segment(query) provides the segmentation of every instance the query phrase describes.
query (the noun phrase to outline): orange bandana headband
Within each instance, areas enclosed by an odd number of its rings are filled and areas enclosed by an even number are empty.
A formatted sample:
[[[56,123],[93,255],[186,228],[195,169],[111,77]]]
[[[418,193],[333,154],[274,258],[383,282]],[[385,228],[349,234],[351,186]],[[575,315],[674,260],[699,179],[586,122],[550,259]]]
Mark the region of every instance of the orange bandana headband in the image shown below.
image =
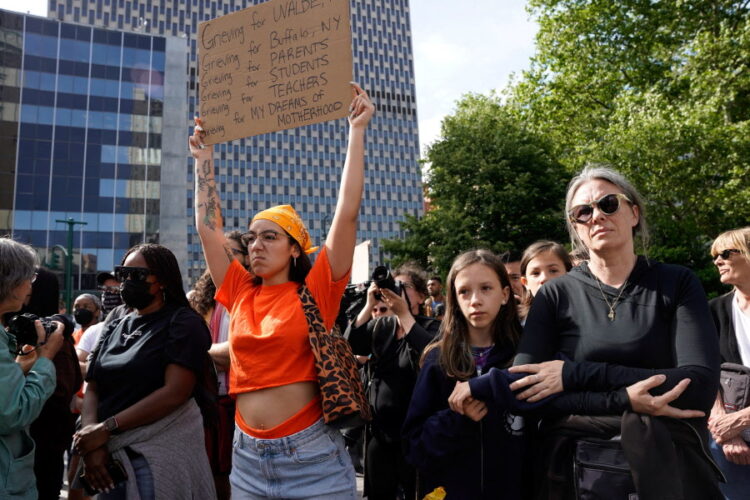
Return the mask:
[[[288,233],[292,236],[306,254],[312,253],[320,249],[317,246],[313,247],[311,241],[309,233],[300,217],[291,205],[279,205],[260,212],[255,215],[251,221],[252,222],[260,219],[272,221],[280,226]]]

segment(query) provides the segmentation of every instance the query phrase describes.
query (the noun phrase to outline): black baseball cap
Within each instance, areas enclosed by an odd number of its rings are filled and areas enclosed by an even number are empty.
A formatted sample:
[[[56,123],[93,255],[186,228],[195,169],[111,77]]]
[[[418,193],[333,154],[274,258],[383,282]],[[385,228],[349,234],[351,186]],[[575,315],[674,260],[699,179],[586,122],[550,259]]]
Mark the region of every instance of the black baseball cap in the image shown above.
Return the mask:
[[[107,272],[99,272],[96,277],[98,287],[99,286],[103,286],[104,282],[111,279],[112,280],[116,280],[115,276],[111,273]]]

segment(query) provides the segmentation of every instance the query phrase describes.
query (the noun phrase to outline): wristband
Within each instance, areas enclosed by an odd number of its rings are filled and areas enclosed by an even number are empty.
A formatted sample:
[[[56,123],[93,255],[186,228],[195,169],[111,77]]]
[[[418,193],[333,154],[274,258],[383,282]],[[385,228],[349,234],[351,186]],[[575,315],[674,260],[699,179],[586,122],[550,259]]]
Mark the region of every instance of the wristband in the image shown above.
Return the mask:
[[[113,433],[119,428],[119,424],[115,416],[111,416],[104,421],[104,427],[108,432]]]

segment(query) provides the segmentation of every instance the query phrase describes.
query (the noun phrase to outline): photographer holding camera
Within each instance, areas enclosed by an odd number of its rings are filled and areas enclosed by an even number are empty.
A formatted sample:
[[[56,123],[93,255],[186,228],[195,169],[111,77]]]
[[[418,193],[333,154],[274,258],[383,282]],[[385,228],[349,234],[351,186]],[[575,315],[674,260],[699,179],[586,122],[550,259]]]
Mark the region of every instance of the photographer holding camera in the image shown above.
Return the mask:
[[[391,273],[382,266],[375,269],[372,283],[367,293],[367,302],[355,321],[349,326],[345,334],[355,355],[369,356],[367,390],[369,401],[373,409],[373,420],[367,427],[365,459],[365,489],[367,497],[371,500],[396,498],[398,488],[402,489],[405,498],[414,498],[416,482],[416,470],[405,461],[401,440],[401,428],[405,418],[417,376],[419,359],[425,346],[431,342],[438,332],[440,321],[420,315],[420,307],[427,295],[426,280],[422,270],[412,265],[405,265]],[[385,316],[373,317],[374,308],[381,299],[393,314]]]
[[[28,329],[14,329],[18,333],[27,334],[20,338],[6,330],[7,325],[4,319],[0,329],[0,427],[0,469],[3,473],[0,477],[0,498],[34,499],[38,496],[33,468],[34,464],[34,443],[28,432],[28,427],[38,416],[45,402],[54,391],[56,384],[55,368],[51,360],[63,344],[63,324],[49,321],[44,328],[38,319],[33,322],[34,329],[31,336]],[[19,311],[30,294],[36,271],[37,257],[32,248],[7,238],[0,238],[0,317],[5,318],[7,314]]]

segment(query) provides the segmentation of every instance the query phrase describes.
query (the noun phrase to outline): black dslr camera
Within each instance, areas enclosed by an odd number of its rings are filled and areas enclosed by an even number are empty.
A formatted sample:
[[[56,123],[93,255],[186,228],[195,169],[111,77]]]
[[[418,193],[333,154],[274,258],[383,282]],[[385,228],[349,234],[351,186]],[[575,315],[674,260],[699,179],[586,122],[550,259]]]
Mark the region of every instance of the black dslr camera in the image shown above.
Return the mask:
[[[37,319],[40,321],[45,332],[45,341],[56,329],[55,321],[62,323],[65,328],[64,335],[68,336],[72,335],[72,327],[67,319],[62,315],[56,315],[46,318],[42,318],[30,313],[24,313],[13,316],[8,323],[8,332],[14,335],[19,346],[24,345],[37,346],[38,338],[34,323]]]
[[[402,286],[401,282],[394,279],[389,269],[385,266],[377,266],[372,273],[371,278],[378,288],[385,289],[389,289],[401,297],[402,291]],[[379,300],[383,300],[379,293],[375,296]]]

